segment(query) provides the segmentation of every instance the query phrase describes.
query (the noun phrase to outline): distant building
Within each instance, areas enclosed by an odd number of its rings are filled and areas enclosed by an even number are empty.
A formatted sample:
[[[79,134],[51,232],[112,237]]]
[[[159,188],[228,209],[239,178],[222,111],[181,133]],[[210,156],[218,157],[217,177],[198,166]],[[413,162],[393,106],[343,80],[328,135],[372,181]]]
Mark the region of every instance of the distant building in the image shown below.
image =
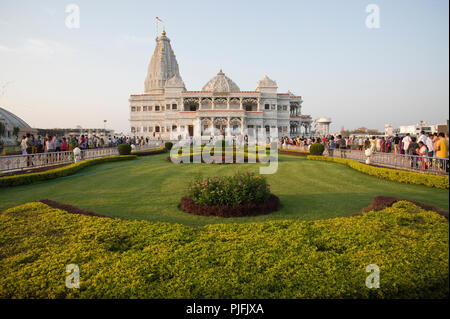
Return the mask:
[[[428,132],[432,134],[437,133],[443,132],[444,133],[448,132],[448,124],[441,124],[431,125],[424,121],[420,121],[419,123],[412,125],[405,125],[401,126],[400,125],[398,129],[394,129],[391,124],[385,124],[385,134],[390,135],[399,134],[404,135],[408,133],[411,135],[419,135],[421,131]]]
[[[314,127],[316,135],[323,136],[329,135],[330,133],[330,129],[331,119],[326,117],[322,117],[317,119],[314,121]]]
[[[396,134],[399,134],[400,130],[398,128],[396,129],[392,127],[392,124],[386,124],[385,127],[385,135],[388,136],[392,136]]]
[[[13,145],[17,143],[17,138],[27,134],[28,133],[32,134],[36,134],[37,130],[30,127],[27,123],[17,116],[3,108],[0,107],[0,142],[6,145]],[[14,135],[14,129],[17,128],[17,136]]]

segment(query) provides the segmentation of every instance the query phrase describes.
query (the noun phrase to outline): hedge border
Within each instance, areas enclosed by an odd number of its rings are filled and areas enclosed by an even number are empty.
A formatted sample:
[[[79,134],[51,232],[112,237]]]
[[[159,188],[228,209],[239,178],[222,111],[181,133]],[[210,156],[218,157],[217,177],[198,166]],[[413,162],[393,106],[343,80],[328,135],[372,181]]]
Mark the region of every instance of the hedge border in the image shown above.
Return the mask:
[[[286,155],[298,156],[302,157],[306,157],[312,154],[309,153],[311,152],[306,151],[288,150],[279,149],[278,152],[279,154]]]
[[[66,204],[54,201],[47,199],[43,199],[38,202],[40,202],[55,209],[63,210],[69,213],[74,214],[78,214],[88,216],[104,218],[109,218],[114,219],[113,217],[104,215],[89,211],[84,210],[69,204]]]
[[[440,189],[449,189],[449,176],[444,176],[425,173],[420,173],[387,168],[373,166],[361,163],[357,161],[334,157],[309,155],[306,159],[311,160],[334,162],[346,165],[360,172],[383,179],[389,180],[402,183],[418,185],[423,185],[428,187],[432,187]]]
[[[358,212],[351,215],[352,217],[356,216],[360,216],[371,211],[380,211],[390,207],[394,204],[400,201],[404,201],[412,203],[417,206],[427,211],[432,211],[444,217],[449,221],[449,212],[434,205],[428,204],[423,203],[418,201],[401,198],[386,196],[376,196],[368,206],[362,209]]]
[[[24,185],[30,184],[39,181],[54,179],[60,177],[71,175],[86,167],[102,163],[113,162],[119,161],[136,159],[138,157],[135,155],[120,155],[118,156],[111,156],[86,160],[59,168],[53,169],[42,172],[25,174],[17,175],[12,176],[0,177],[0,187],[4,187]]]
[[[212,206],[195,203],[192,199],[187,196],[181,197],[180,210],[193,214],[204,216],[211,216],[228,218],[235,217],[257,216],[271,213],[280,209],[281,205],[278,197],[270,193],[268,200],[262,203],[252,204],[247,203],[233,206],[217,205]]]

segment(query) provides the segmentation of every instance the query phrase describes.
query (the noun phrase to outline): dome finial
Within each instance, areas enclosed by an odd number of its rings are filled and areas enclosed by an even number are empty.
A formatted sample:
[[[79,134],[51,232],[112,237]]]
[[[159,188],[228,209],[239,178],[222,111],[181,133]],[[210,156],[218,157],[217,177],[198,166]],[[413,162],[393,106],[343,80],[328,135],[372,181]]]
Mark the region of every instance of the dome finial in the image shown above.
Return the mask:
[[[166,34],[165,28],[163,28],[162,32],[162,36],[165,36]]]

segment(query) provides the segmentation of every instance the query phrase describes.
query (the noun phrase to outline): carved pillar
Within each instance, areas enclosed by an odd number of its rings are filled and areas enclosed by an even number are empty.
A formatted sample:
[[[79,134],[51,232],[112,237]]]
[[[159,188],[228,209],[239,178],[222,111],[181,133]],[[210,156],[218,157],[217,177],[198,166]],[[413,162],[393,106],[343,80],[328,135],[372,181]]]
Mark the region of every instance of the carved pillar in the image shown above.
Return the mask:
[[[243,101],[242,97],[239,98],[240,102],[240,109],[243,110]]]
[[[230,97],[228,97],[227,100],[227,108],[229,111],[230,107]]]
[[[197,98],[199,99],[199,108],[197,109],[201,110],[202,108],[202,98],[201,97]]]
[[[213,96],[211,99],[211,107],[214,111],[215,107],[215,100]]]

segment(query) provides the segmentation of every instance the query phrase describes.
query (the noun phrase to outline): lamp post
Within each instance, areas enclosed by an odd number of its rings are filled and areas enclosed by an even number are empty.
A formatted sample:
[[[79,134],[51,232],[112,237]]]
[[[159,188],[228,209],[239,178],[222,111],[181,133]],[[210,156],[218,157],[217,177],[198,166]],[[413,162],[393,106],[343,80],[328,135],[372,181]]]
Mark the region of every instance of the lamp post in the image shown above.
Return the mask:
[[[107,120],[103,120],[104,124],[104,136],[106,139],[106,124]]]

